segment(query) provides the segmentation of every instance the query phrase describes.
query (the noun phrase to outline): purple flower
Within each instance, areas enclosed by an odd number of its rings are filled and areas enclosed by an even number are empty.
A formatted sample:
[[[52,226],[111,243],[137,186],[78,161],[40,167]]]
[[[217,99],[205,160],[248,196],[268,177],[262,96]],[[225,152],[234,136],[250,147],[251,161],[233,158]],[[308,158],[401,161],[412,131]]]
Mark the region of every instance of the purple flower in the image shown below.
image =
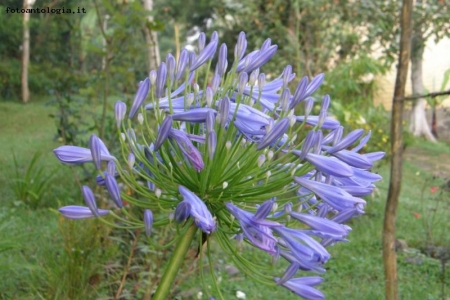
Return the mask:
[[[213,160],[215,152],[217,145],[217,136],[215,131],[214,130],[208,133],[208,143],[207,145],[208,149],[208,153],[210,160]]]
[[[239,61],[243,56],[245,52],[247,47],[247,43],[246,36],[244,32],[240,32],[237,43],[235,47],[234,55],[235,57],[235,61]]]
[[[289,111],[289,104],[291,97],[290,90],[287,88],[285,88],[282,93],[279,100],[280,104],[281,107],[283,111]]]
[[[166,82],[167,76],[167,68],[165,63],[163,61],[158,68],[157,72],[157,76],[155,85],[156,85],[155,93],[155,97],[158,99],[162,97],[164,92],[164,87]]]
[[[371,136],[371,131],[369,131],[367,135],[363,138],[360,141],[359,145],[353,148],[351,151],[357,152],[363,148],[369,140]]]
[[[96,135],[92,134],[90,138],[90,139],[89,143],[92,157],[97,170],[100,170],[101,168],[101,144],[100,140]]]
[[[305,160],[314,165],[317,170],[327,174],[339,177],[350,177],[354,175],[352,168],[338,159],[333,157],[310,153],[307,153],[304,157]],[[303,151],[294,150],[293,153],[301,158],[303,154]]]
[[[305,122],[309,125],[314,126],[318,125],[320,120],[319,116],[307,116],[309,117],[303,116],[297,116],[296,118],[297,122]],[[340,122],[330,117],[326,117],[320,127],[323,129],[335,129],[340,126]]]
[[[334,235],[343,237],[347,235],[349,230],[347,227],[335,222],[322,217],[315,216],[310,214],[306,214],[297,212],[290,212],[291,217],[307,225],[313,229],[321,232],[328,235]]]
[[[258,145],[256,150],[260,150],[274,143],[275,142],[285,133],[289,126],[289,118],[284,118],[279,121],[278,122],[270,132],[265,136],[264,137]]]
[[[175,74],[175,59],[171,53],[167,54],[166,59],[167,72],[169,80],[172,82],[173,82]]]
[[[259,90],[263,90],[265,86],[266,82],[266,75],[264,73],[260,73],[262,74],[259,74],[258,79],[258,88]]]
[[[216,72],[219,76],[223,76],[226,71],[228,65],[227,56],[227,48],[226,44],[222,44],[220,47],[219,51],[218,62],[216,66]]]
[[[174,213],[174,217],[175,221],[179,222],[183,222],[190,216],[191,210],[191,205],[186,201],[181,201],[177,206]]]
[[[87,186],[83,186],[82,188],[82,192],[85,202],[87,206],[91,211],[94,216],[99,216],[99,214],[96,203],[94,194],[93,193],[91,189]]]
[[[147,209],[145,209],[144,212],[144,223],[145,231],[147,236],[151,236],[152,229],[153,223],[153,215],[151,210]]]
[[[203,231],[208,234],[216,230],[216,224],[210,212],[206,206],[204,202],[188,189],[180,185],[179,190],[180,194],[183,196],[183,200],[190,204],[190,214],[194,220],[197,226]]]
[[[269,38],[267,38],[263,43],[261,46],[260,50],[265,50],[269,48],[272,44],[271,43],[271,39]]]
[[[248,74],[246,72],[242,72],[241,74],[240,72],[239,78],[238,89],[238,93],[241,94],[243,93],[246,86],[248,82]]]
[[[137,93],[136,94],[131,108],[129,113],[129,117],[130,119],[134,117],[137,112],[144,102],[146,98],[150,88],[150,82],[149,78],[144,79],[146,80],[140,82]]]
[[[318,267],[330,259],[330,255],[322,245],[314,239],[309,236],[301,230],[297,229],[293,229],[285,227],[278,227],[273,229],[273,230],[282,238],[278,241],[285,245],[282,245],[289,249],[297,260],[297,262],[304,262],[311,265],[311,270],[314,270],[316,264]]]
[[[305,157],[313,146],[315,142],[316,131],[310,131],[305,138],[302,146],[302,150],[301,151],[297,150],[293,150],[292,153],[299,157],[301,161],[305,159]]]
[[[281,285],[289,280],[296,274],[300,267],[300,264],[297,262],[292,262],[286,270],[281,279],[275,279],[275,280],[277,283],[277,285]]]
[[[151,85],[153,85],[154,86],[156,82],[157,72],[155,70],[151,70],[149,73],[149,78]]]
[[[204,163],[201,155],[199,151],[192,143],[186,134],[182,131],[175,129],[171,129],[169,135],[172,138],[176,141],[180,149],[185,156],[191,162],[193,166],[197,171],[201,171],[204,167]]]
[[[114,161],[109,161],[107,165],[107,171],[110,175],[117,176],[115,175],[119,173],[116,172],[116,165]]]
[[[204,32],[201,32],[198,38],[198,49],[200,53],[204,48],[206,43],[206,36]]]
[[[230,108],[231,105],[230,100],[226,95],[219,103],[218,107],[220,114],[220,124],[223,126],[221,127],[225,127],[231,113]]]
[[[173,121],[191,122],[194,123],[204,123],[206,120],[207,113],[210,112],[216,113],[216,111],[210,108],[196,108],[184,112],[178,113],[173,114],[172,117]]]
[[[273,45],[263,49],[263,48],[252,55],[250,56],[251,53],[246,56],[251,57],[251,58],[250,62],[246,61],[246,59],[245,58],[239,62],[236,72],[241,72],[243,71],[249,73],[258,68],[259,68],[269,61],[272,56],[276,53],[277,49],[277,45]]]
[[[365,201],[359,198],[354,197],[345,191],[338,187],[314,181],[299,177],[294,177],[294,181],[307,189],[311,191],[319,197],[325,202],[337,210],[340,211],[351,208],[357,208],[362,211],[366,203]]]
[[[188,60],[189,53],[188,50],[184,49],[183,49],[180,54],[180,57],[179,57],[177,66],[176,71],[176,79],[179,80],[181,79],[186,68],[186,67]]]
[[[316,276],[312,277],[307,277],[297,278],[291,279],[284,283],[279,284],[296,294],[306,299],[315,300],[320,300],[325,299],[325,296],[318,290],[312,287],[313,286],[320,284],[323,280],[321,277]],[[275,281],[278,282],[278,280],[276,277]]]
[[[123,206],[123,205],[120,193],[120,189],[114,176],[108,173],[105,173],[105,184],[108,191],[116,205],[120,208],[124,207]]]
[[[78,164],[88,162],[92,162],[93,160],[92,154],[90,149],[76,146],[61,146],[53,151],[57,158],[62,162],[68,164]],[[106,148],[101,147],[100,155],[100,159],[104,161],[116,160],[114,156],[110,155]]]
[[[273,206],[273,201],[267,201],[268,205],[262,205],[258,211],[260,211],[257,216],[241,209],[230,203],[226,203],[226,207],[230,212],[239,222],[245,237],[254,245],[262,250],[267,252],[272,255],[276,255],[278,253],[277,246],[277,239],[274,237],[272,232],[273,228],[283,226],[279,223],[264,219],[266,214],[271,211],[266,208]]]
[[[212,107],[213,100],[214,96],[214,93],[211,87],[208,86],[206,89],[205,96],[205,100],[208,107]]]
[[[303,113],[305,114],[304,117],[307,118],[311,112],[314,104],[314,99],[312,97],[308,97],[305,101],[304,104],[304,108],[305,112]],[[299,121],[299,119],[296,120]]]
[[[372,187],[368,187],[356,186],[358,185],[352,186],[343,185],[338,187],[355,197],[363,197],[368,196],[373,193],[373,189]]]
[[[211,81],[211,88],[215,94],[217,92],[222,79],[222,77],[217,74],[214,74],[214,75]]]
[[[206,115],[206,120],[205,120],[207,132],[209,133],[213,131],[214,131],[215,115],[214,110],[210,110],[212,111],[208,111]]]
[[[349,147],[354,143],[361,137],[365,130],[361,129],[357,129],[355,130],[354,130],[348,134],[333,146],[327,149],[327,152],[331,154],[340,151]]]
[[[283,72],[281,76],[283,80],[283,88],[287,88],[288,85],[290,81],[290,78],[292,74],[292,67],[291,65],[288,65],[284,68]]]
[[[115,115],[116,123],[117,127],[120,127],[121,123],[123,120],[125,116],[127,107],[125,103],[120,101],[117,101],[115,105]]]
[[[252,72],[251,73],[249,77],[249,81],[248,82],[249,86],[255,86],[256,82],[258,78],[259,73],[259,69],[257,69]]]
[[[371,161],[370,161],[363,155],[352,151],[346,150],[342,150],[331,154],[336,157],[340,160],[344,162],[353,167],[365,170],[372,168],[373,165]]]
[[[369,153],[362,154],[366,159],[372,163],[373,163],[381,159],[385,156],[385,152],[373,152]],[[350,151],[356,152],[353,149]]]
[[[330,101],[330,97],[329,95],[325,95],[322,100],[321,112],[322,111],[327,111],[329,107],[330,103],[331,99]]]
[[[214,32],[211,37],[211,41],[209,43],[205,48],[200,51],[199,55],[195,60],[193,64],[190,68],[190,72],[194,71],[214,56],[218,43],[218,36],[217,32]]]
[[[162,145],[168,137],[171,129],[172,129],[172,123],[173,119],[171,115],[167,116],[166,117],[162,123],[158,131],[158,135],[154,144],[154,151],[157,151]]]
[[[323,81],[325,76],[324,75],[322,72],[321,74],[319,74],[315,77],[312,79],[305,92],[304,98],[305,96],[305,98],[310,96],[311,95],[319,88]]]
[[[299,102],[305,99],[306,91],[308,85],[308,81],[309,81],[307,76],[304,76],[297,86],[296,90],[294,94],[293,99],[290,104],[289,109],[294,109]]]
[[[99,209],[97,211],[97,215],[93,214],[90,208],[82,206],[78,206],[73,205],[69,206],[65,206],[60,208],[59,211],[64,217],[71,219],[81,219],[90,218],[98,216],[104,216],[108,214],[109,214],[109,210]]]

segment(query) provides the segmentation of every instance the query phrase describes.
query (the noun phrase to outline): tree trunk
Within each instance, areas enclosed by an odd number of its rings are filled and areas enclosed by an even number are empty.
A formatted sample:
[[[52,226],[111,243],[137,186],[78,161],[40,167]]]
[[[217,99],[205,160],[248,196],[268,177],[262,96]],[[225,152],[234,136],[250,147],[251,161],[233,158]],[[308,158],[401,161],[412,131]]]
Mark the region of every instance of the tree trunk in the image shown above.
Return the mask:
[[[404,106],[405,85],[407,80],[408,64],[410,58],[411,42],[412,4],[413,0],[403,0],[401,15],[401,31],[399,61],[395,85],[392,110],[391,129],[391,150],[392,152],[389,188],[385,211],[383,229],[383,260],[385,272],[385,300],[394,300],[398,299],[397,259],[395,249],[395,231],[396,215],[401,187],[402,171],[402,162],[403,146],[402,133],[403,129],[402,124],[402,117]]]
[[[437,116],[436,103],[432,108],[432,116],[431,131],[433,135],[436,139],[438,139],[437,122]]]
[[[425,42],[423,35],[419,30],[415,30],[411,44],[411,82],[413,95],[421,95],[425,94],[424,89],[422,76],[423,72],[422,67]],[[414,101],[414,105],[411,113],[410,126],[410,131],[416,136],[424,136],[428,140],[435,142],[437,142],[431,131],[427,121],[425,111],[426,101],[424,98],[420,98]]]
[[[28,73],[28,69],[30,52],[30,45],[29,47],[30,42],[29,25],[30,13],[23,13],[23,34],[22,57],[22,65],[21,84],[22,98],[22,102],[27,103],[29,100]],[[24,0],[23,5],[24,9],[32,8],[29,4],[28,0]]]
[[[144,27],[145,36],[148,49],[148,64],[150,70],[156,70],[160,62],[160,56],[157,35],[156,31],[148,29],[147,23]],[[151,12],[153,8],[153,0],[144,0],[144,8],[146,11]],[[150,24],[154,22],[153,16],[149,15],[147,20]]]

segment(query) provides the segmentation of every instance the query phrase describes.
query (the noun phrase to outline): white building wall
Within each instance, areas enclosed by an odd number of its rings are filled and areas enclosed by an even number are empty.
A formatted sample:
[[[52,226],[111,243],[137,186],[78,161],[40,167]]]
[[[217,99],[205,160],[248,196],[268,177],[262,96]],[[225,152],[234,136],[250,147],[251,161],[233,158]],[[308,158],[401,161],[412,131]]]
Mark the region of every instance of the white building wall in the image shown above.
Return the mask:
[[[432,38],[428,42],[424,53],[423,68],[423,79],[425,88],[430,92],[440,91],[443,78],[445,72],[450,69],[450,38],[442,39],[437,45]],[[396,65],[394,65],[391,70],[384,77],[377,78],[380,88],[379,92],[375,96],[375,104],[383,104],[387,109],[391,109],[396,73]],[[406,89],[406,96],[412,95],[410,77],[410,72],[408,72],[408,79]],[[445,99],[443,104],[448,107],[450,107],[450,96]],[[450,88],[450,81],[447,85],[446,90]]]

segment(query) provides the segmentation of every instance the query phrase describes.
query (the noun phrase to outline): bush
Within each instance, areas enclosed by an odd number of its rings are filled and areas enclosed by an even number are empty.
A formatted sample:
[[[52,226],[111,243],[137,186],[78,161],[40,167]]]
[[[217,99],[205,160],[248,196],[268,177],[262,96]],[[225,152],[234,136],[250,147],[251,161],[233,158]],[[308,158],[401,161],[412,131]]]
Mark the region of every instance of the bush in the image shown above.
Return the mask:
[[[15,155],[13,154],[15,174],[10,183],[10,186],[13,190],[17,198],[17,200],[35,209],[43,205],[44,194],[46,193],[48,187],[52,181],[54,174],[53,170],[49,172],[38,162],[41,156],[41,152],[36,152],[27,166],[23,169],[19,164]]]

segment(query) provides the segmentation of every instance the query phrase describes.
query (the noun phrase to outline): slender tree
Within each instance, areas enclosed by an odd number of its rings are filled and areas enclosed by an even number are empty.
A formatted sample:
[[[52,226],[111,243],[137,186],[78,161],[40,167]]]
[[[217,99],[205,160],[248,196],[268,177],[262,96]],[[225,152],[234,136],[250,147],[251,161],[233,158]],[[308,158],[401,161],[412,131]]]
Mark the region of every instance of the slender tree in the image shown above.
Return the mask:
[[[383,256],[386,280],[385,284],[386,300],[394,300],[398,299],[398,290],[397,267],[395,247],[395,226],[398,202],[401,187],[403,142],[402,137],[402,117],[404,106],[404,101],[405,87],[407,78],[408,64],[410,57],[411,44],[412,4],[413,0],[403,0],[401,15],[401,34],[400,43],[399,60],[394,92],[392,109],[391,130],[391,165],[389,189],[385,212],[383,232]]]
[[[153,15],[149,14],[147,18],[146,26],[144,26],[145,36],[148,49],[148,53],[149,57],[148,59],[149,69],[154,70],[156,69],[160,62],[160,56],[158,40],[157,33],[155,30],[151,30],[151,26],[154,20]],[[144,0],[144,9],[151,13],[153,9],[153,0]]]
[[[22,71],[21,82],[22,98],[22,102],[27,103],[29,100],[28,74],[28,69],[30,54],[30,36],[29,27],[30,13],[25,12],[23,15],[23,32],[22,55]],[[23,9],[27,9],[31,8],[35,1],[36,0],[24,0],[23,5]]]

